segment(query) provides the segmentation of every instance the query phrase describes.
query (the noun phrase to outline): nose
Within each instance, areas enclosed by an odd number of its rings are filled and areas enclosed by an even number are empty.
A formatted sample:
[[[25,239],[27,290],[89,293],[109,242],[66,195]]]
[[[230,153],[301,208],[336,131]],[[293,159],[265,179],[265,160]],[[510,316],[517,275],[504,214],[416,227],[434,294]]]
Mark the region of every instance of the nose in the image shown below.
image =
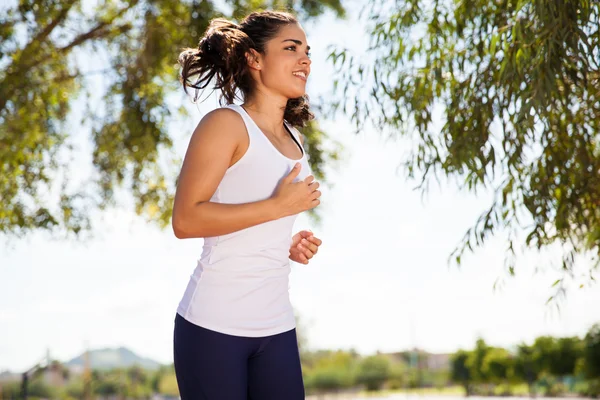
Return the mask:
[[[305,54],[300,60],[300,64],[304,66],[304,65],[309,66],[310,66],[312,62],[310,58]]]

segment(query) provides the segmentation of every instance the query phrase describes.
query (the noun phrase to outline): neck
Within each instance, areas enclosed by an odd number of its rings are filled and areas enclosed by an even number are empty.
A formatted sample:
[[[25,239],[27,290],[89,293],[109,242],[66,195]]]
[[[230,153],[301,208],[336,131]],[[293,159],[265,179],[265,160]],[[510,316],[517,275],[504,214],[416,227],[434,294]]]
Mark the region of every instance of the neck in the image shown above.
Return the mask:
[[[287,99],[283,97],[279,98],[274,96],[264,96],[259,93],[246,100],[243,105],[244,109],[249,112],[258,125],[270,131],[270,133],[276,136],[287,136],[283,126],[285,108],[287,103]]]

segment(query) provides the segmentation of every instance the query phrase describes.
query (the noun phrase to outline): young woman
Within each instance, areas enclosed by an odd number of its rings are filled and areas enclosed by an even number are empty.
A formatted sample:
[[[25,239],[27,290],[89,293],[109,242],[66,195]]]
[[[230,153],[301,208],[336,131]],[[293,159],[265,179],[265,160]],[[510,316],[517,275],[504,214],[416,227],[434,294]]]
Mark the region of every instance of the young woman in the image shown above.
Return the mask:
[[[184,86],[200,90],[215,82],[227,105],[212,111],[203,118],[192,135],[182,168],[175,198],[172,223],[177,238],[204,238],[203,252],[177,310],[174,333],[174,365],[182,400],[294,400],[305,399],[295,328],[295,320],[288,293],[290,260],[305,264],[316,254],[322,242],[309,231],[302,231],[292,236],[293,223],[298,214],[319,205],[319,185],[310,174],[301,134],[293,127],[303,125],[312,118],[305,93],[311,62],[305,33],[295,18],[287,13],[267,11],[250,14],[238,25],[223,19],[213,20],[197,48],[184,50],[179,58]],[[244,105],[233,104],[238,94]]]

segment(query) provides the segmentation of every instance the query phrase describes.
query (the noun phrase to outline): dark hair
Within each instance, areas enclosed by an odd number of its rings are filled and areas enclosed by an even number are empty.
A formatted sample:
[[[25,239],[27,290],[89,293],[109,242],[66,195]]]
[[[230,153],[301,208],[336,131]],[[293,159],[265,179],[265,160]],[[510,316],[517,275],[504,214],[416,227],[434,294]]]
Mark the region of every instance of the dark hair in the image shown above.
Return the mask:
[[[246,55],[252,49],[264,55],[266,42],[275,36],[281,27],[290,24],[298,23],[297,19],[290,13],[276,11],[263,11],[250,13],[239,25],[222,18],[213,19],[199,43],[197,48],[187,48],[179,56],[178,62],[182,66],[181,79],[185,92],[190,87],[196,89],[195,101],[198,97],[198,91],[206,88],[214,78],[215,82],[214,89],[219,89],[221,93],[220,101],[225,100],[227,104],[232,104],[237,96],[235,91],[240,90],[244,98],[248,98],[254,88],[254,82],[249,72]],[[288,100],[284,114],[284,119],[292,125],[301,127],[314,118],[309,108],[308,95]],[[192,83],[187,79],[197,75],[197,79]]]

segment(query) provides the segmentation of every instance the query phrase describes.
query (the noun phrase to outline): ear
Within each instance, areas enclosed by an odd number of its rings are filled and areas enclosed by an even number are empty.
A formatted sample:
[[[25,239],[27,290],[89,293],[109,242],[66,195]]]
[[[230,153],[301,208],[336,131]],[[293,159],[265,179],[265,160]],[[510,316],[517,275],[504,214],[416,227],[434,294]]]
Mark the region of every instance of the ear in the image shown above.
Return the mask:
[[[250,49],[250,51],[246,53],[246,57],[247,63],[249,68],[256,70],[260,70],[261,68],[262,62],[262,58],[260,57],[260,53],[253,49]]]

